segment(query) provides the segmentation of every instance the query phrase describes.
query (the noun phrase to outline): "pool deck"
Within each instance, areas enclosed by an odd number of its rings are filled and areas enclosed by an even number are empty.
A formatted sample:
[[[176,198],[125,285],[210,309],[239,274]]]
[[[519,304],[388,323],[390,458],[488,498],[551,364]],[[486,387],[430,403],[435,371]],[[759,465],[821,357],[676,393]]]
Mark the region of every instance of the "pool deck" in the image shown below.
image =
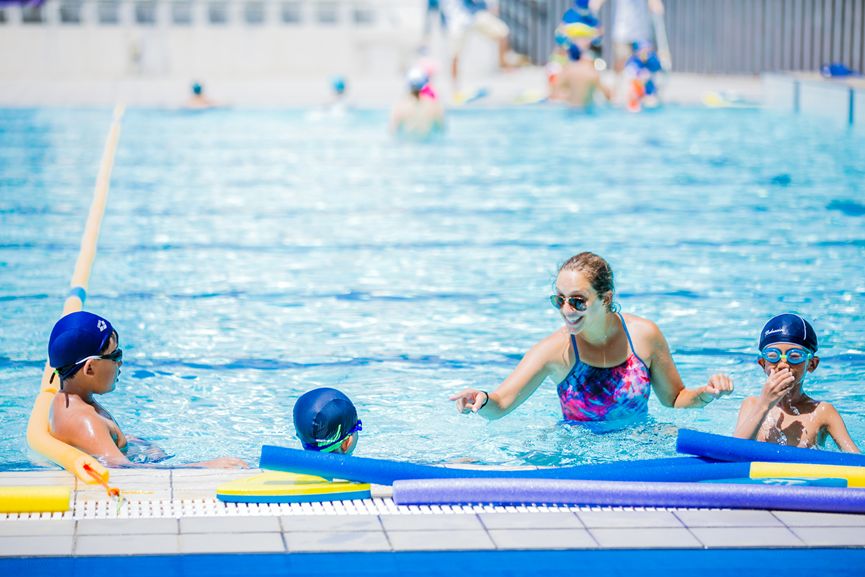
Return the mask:
[[[132,77],[113,80],[46,80],[23,78],[13,81],[0,81],[0,107],[45,107],[112,106],[119,100],[130,106],[177,108],[185,102],[189,88],[186,78],[165,78]],[[330,102],[330,79],[326,77],[298,77],[289,79],[218,79],[208,82],[208,95],[219,103],[230,106],[275,108],[320,106]],[[485,88],[488,95],[472,103],[470,107],[493,107],[518,105],[543,96],[547,85],[544,67],[526,66],[517,69],[464,80],[463,90]],[[666,103],[685,105],[700,105],[708,92],[730,92],[747,101],[760,102],[764,96],[760,76],[717,76],[670,73],[663,84],[663,96]],[[362,108],[387,108],[405,95],[404,79],[372,77],[351,79],[347,102]],[[447,82],[437,84],[446,104],[451,102]],[[605,82],[613,84],[613,74],[607,71]]]
[[[119,509],[102,487],[79,484],[71,475],[61,471],[0,472],[0,486],[64,485],[74,489],[70,511],[62,514],[0,514],[0,557],[110,556],[242,553],[531,550],[777,548],[865,548],[865,515],[749,510],[536,506],[396,506],[390,497],[390,487],[373,486],[373,499],[327,503],[244,505],[222,503],[215,498],[215,488],[224,482],[259,473],[255,470],[236,471],[179,469],[175,470],[112,470],[111,483],[123,490],[126,500]]]

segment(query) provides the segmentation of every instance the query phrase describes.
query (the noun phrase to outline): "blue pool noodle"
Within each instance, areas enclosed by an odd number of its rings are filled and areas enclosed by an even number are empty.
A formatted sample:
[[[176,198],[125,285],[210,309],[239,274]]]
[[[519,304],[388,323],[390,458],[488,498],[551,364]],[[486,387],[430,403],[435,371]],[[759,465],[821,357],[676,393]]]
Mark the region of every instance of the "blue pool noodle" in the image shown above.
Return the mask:
[[[723,461],[778,462],[858,466],[865,466],[865,455],[824,451],[787,446],[723,436],[686,429],[679,429],[677,444],[677,452]]]
[[[393,501],[399,505],[484,503],[507,504],[556,504],[602,506],[665,507],[699,507],[857,513],[865,513],[865,490],[829,487],[790,487],[763,485],[738,485],[691,483],[655,483],[544,479],[427,479],[394,482]]]
[[[750,463],[719,463],[698,458],[678,457],[554,468],[525,470],[503,470],[450,468],[336,454],[300,450],[267,445],[262,447],[260,468],[385,485],[390,485],[399,480],[416,479],[465,478],[506,478],[626,480],[635,481],[674,481],[685,482],[749,476]]]

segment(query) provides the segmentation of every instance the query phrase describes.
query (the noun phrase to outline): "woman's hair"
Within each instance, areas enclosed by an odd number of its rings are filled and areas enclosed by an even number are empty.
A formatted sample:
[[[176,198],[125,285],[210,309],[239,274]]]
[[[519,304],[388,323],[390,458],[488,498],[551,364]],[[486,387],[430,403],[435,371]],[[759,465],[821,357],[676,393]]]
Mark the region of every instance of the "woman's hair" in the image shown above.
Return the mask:
[[[601,257],[591,252],[582,252],[566,260],[559,269],[559,274],[563,271],[576,271],[585,275],[592,287],[601,298],[604,298],[607,293],[614,293],[614,277],[613,272],[608,262]],[[607,310],[612,310],[613,304],[611,296],[609,301],[605,302]]]

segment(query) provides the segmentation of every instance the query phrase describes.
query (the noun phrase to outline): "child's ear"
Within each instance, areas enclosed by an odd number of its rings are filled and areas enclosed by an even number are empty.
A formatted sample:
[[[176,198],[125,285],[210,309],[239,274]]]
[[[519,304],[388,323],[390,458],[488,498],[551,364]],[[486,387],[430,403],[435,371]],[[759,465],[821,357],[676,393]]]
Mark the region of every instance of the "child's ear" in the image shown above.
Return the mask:
[[[765,370],[766,366],[765,365],[766,361],[761,357],[758,357],[757,362],[761,367],[762,368]]]
[[[347,436],[340,444],[340,449],[341,453],[346,454],[351,447],[352,442],[354,434]]]
[[[92,360],[86,360],[83,369],[84,373],[88,375],[92,375],[94,374],[94,370],[92,367]]]
[[[816,369],[819,364],[820,360],[820,358],[816,356],[815,356],[810,359],[808,367],[808,372],[812,372]]]

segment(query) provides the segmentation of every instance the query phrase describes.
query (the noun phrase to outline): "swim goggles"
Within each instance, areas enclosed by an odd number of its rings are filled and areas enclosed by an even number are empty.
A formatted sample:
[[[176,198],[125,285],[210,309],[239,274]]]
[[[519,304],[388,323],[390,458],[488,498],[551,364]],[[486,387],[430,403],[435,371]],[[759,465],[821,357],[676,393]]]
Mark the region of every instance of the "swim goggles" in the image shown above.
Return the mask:
[[[814,355],[809,351],[802,348],[795,348],[787,350],[786,353],[782,353],[780,349],[776,348],[765,348],[760,353],[760,358],[774,365],[782,360],[791,365],[799,365],[809,360]]]
[[[587,308],[587,301],[580,297],[574,296],[566,297],[558,294],[556,295],[550,295],[549,299],[552,306],[558,310],[560,310],[566,301],[573,309],[579,311],[585,311]]]
[[[336,450],[341,442],[356,432],[362,431],[362,421],[359,419],[353,427],[346,433],[341,435],[341,426],[339,426],[335,435],[336,440],[330,441],[325,441],[325,444],[315,445],[307,445],[308,449],[324,453],[328,453]]]
[[[100,355],[96,355],[88,356],[74,363],[74,365],[79,365],[89,360],[100,359],[105,360],[109,360],[118,363],[122,362],[123,351],[119,347],[112,352],[107,354]]]

